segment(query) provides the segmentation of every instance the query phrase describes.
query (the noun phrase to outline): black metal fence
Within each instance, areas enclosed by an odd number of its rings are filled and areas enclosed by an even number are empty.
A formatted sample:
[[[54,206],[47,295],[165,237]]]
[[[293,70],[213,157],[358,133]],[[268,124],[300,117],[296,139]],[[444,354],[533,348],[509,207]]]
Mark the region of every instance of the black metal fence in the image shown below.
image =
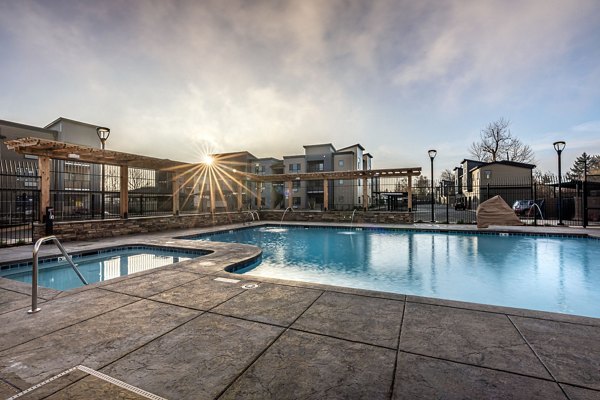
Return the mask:
[[[32,239],[32,223],[38,219],[39,201],[39,179],[37,171],[37,165],[29,162],[2,160],[0,164],[0,247],[18,244],[30,243]]]
[[[416,222],[458,223],[472,224],[476,223],[476,209],[482,203],[498,194],[511,207],[523,223],[530,225],[556,225],[583,226],[600,224],[600,180],[593,182],[592,176],[588,176],[588,181],[563,178],[559,185],[558,177],[547,177],[543,180],[531,179],[507,179],[501,182],[487,183],[474,183],[460,187],[449,181],[435,181],[433,187],[433,197],[431,184],[414,186],[413,205]]]
[[[51,205],[54,209],[56,221],[65,220],[120,218],[120,168],[116,166],[95,164],[72,161],[52,160],[51,173]],[[172,173],[138,168],[128,168],[128,215],[133,217],[157,215],[167,215],[172,213]]]
[[[50,205],[53,209],[55,221],[89,220],[120,217],[120,168],[115,166],[84,163],[77,161],[51,160],[50,171]],[[39,220],[40,180],[37,160],[0,160],[0,246],[31,242],[32,235],[32,223]],[[172,173],[135,168],[130,168],[128,178],[128,193],[129,197],[128,212],[129,216],[169,215],[173,212],[172,201]]]
[[[129,181],[129,201],[128,210],[130,216],[165,215],[172,214],[173,210],[172,179],[172,172],[159,171],[136,168],[131,168],[129,171],[128,183]]]
[[[430,180],[423,176],[413,179],[411,183],[412,195],[412,210],[415,222],[471,224],[476,223],[476,209],[482,202],[498,195],[510,206],[523,223],[533,225],[559,225],[580,226],[600,224],[600,176],[588,175],[587,179],[577,180],[563,178],[559,185],[558,177],[547,177],[543,179],[527,178],[508,178],[501,180],[470,182],[460,186],[454,181],[442,180],[434,181],[433,188]],[[325,201],[324,190],[328,191],[328,210],[344,211],[356,209],[361,210],[365,208],[363,194],[367,195],[367,209],[377,211],[408,211],[408,178],[381,178],[367,179],[366,189],[362,179],[330,180],[325,190],[323,181],[295,181],[290,192],[285,184],[265,185],[262,195],[262,207],[283,209],[288,206],[291,196],[292,207],[296,209],[315,210],[325,210]]]
[[[498,194],[509,204],[524,223],[534,225],[556,225],[561,224],[575,226],[600,225],[600,175],[588,175],[581,180],[564,179],[559,183],[555,176],[542,179],[508,179],[489,182],[468,182],[459,186],[453,181],[434,181],[433,187],[425,176],[412,179],[412,210],[415,222],[424,222],[470,224],[476,223],[476,210],[481,203]],[[313,210],[349,210],[365,208],[363,195],[367,195],[367,209],[378,211],[408,211],[408,179],[383,177],[365,180],[361,179],[329,180],[326,189],[323,181],[295,181],[290,189],[284,182],[267,183],[260,186],[261,207],[267,209],[286,208],[291,200],[293,208]],[[57,221],[116,218],[120,216],[120,167],[68,161],[52,160],[51,167],[50,203]],[[40,180],[37,161],[4,161],[0,162],[0,246],[31,242],[32,223],[39,220]],[[173,173],[135,168],[130,168],[128,178],[128,215],[132,217],[155,215],[170,215],[173,211]],[[180,189],[180,212],[209,212],[209,192],[198,190],[197,184],[191,183]],[[214,196],[218,207],[230,210],[237,209],[237,195],[232,187]],[[256,183],[248,183],[243,190],[243,208],[257,208]]]
[[[52,160],[50,171],[50,206],[54,208],[55,221],[87,220],[119,217],[119,183],[118,168],[113,166],[104,166],[104,193],[102,189],[102,165],[74,161]]]

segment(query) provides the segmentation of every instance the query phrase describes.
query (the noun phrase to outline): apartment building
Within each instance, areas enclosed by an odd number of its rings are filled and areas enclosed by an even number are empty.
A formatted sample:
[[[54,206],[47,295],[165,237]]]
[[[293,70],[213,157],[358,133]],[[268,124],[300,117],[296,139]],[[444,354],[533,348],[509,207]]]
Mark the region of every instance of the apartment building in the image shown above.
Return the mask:
[[[455,168],[455,182],[458,202],[465,204],[466,208],[472,208],[491,197],[499,194],[509,205],[523,197],[523,193],[533,192],[533,170],[536,166],[532,164],[509,161],[484,162],[466,159],[461,162],[459,167]]]
[[[21,190],[20,196],[32,203],[37,199],[38,179],[37,156],[22,155],[6,148],[4,141],[29,137],[72,143],[99,148],[100,144],[96,131],[97,126],[95,125],[60,117],[44,127],[39,127],[0,119],[0,174],[3,188],[14,191]],[[100,166],[81,162],[75,159],[71,161],[63,161],[53,160],[51,166],[52,194],[70,193],[68,197],[55,195],[53,206],[63,213],[71,214],[75,211],[92,208],[92,201],[96,203],[100,201],[99,196],[94,200],[87,194],[101,190]],[[13,208],[13,204],[20,202],[11,195],[2,199],[0,215]]]
[[[316,173],[322,172],[368,170],[372,168],[372,155],[366,152],[364,146],[357,144],[337,149],[331,143],[304,145],[304,154],[286,155],[279,159],[270,157],[266,158],[257,158],[246,152],[219,154],[212,155],[218,160],[227,160],[229,165],[233,154],[238,161],[238,170],[250,172],[261,175]],[[292,183],[291,190],[285,186],[284,182],[266,182],[259,187],[261,208],[285,209],[291,196],[291,203],[293,208],[318,210],[329,209],[352,209],[356,207],[364,207],[362,197],[363,192],[361,179],[343,180],[335,180],[328,185],[328,192],[329,204],[324,204],[324,186],[322,180],[308,180],[294,179]],[[249,201],[245,192],[244,195],[243,208],[258,206],[258,196]],[[367,191],[370,204],[373,189],[371,184]],[[231,200],[220,206],[230,207]],[[242,153],[247,156],[239,158]],[[232,194],[225,189],[228,195]]]

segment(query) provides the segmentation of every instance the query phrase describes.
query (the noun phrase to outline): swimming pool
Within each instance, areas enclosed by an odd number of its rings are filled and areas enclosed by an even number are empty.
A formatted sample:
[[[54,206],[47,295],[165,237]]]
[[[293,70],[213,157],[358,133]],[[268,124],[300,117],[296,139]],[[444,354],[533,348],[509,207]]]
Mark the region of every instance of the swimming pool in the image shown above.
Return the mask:
[[[255,275],[430,297],[598,317],[600,316],[600,240],[569,237],[534,236],[499,234],[473,234],[396,230],[361,230],[267,226],[257,228],[233,230],[194,238],[204,240],[253,244],[263,249],[262,262],[235,272]]]
[[[175,263],[208,254],[209,252],[201,250],[191,250],[175,248],[168,248],[145,246],[126,246],[99,250],[71,255],[73,260],[88,283],[95,283]],[[61,257],[40,259],[39,268],[38,285],[59,290],[66,290],[78,287],[83,285],[70,265]],[[4,265],[0,267],[0,276],[6,278],[28,283],[31,283],[32,262],[26,262],[17,264]]]

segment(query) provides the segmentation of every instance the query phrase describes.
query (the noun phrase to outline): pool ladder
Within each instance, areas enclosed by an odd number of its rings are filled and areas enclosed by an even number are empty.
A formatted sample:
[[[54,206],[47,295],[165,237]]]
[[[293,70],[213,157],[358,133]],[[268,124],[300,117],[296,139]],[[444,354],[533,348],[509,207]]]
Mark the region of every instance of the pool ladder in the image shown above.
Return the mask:
[[[56,236],[41,237],[35,244],[33,251],[33,259],[32,282],[32,306],[28,313],[31,314],[41,311],[38,305],[38,255],[40,247],[44,242],[53,241],[62,253],[66,260],[71,266],[84,285],[88,284],[87,282],[64,248]]]

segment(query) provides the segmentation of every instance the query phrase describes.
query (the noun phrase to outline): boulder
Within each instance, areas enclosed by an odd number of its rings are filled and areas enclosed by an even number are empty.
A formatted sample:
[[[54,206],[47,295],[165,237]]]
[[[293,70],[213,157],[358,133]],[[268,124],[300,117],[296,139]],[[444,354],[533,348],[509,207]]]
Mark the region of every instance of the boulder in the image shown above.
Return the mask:
[[[523,224],[516,215],[513,209],[503,200],[501,196],[497,195],[480,204],[476,211],[477,227],[480,228],[486,228],[492,225],[499,225],[518,226]]]

